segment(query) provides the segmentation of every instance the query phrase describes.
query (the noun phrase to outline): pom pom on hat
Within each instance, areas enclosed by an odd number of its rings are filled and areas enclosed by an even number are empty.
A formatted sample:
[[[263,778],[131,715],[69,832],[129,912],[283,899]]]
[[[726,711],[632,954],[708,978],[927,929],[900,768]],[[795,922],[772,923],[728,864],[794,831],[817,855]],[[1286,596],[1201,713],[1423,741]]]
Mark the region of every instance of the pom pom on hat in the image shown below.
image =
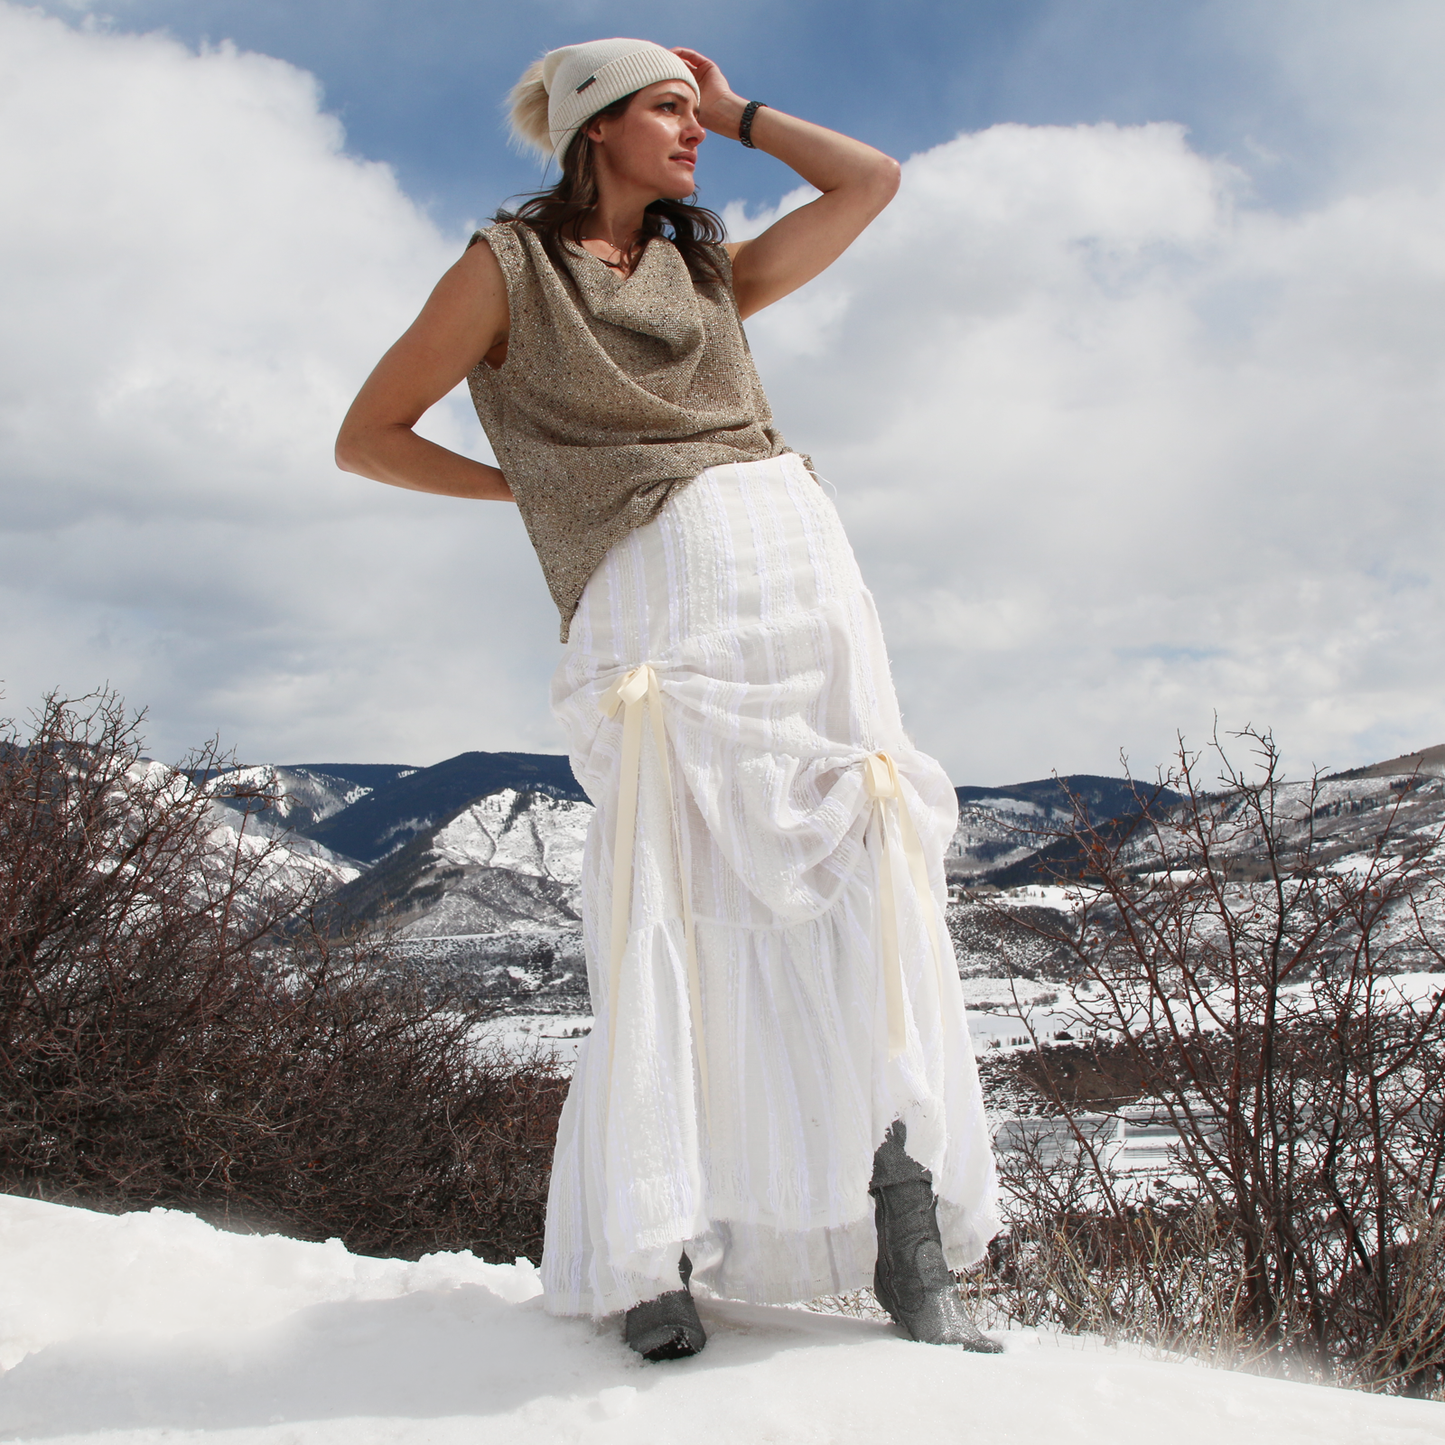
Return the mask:
[[[548,122],[548,95],[542,76],[543,61],[539,58],[529,66],[511,90],[508,100],[513,138],[550,156],[552,151]]]
[[[549,158],[561,158],[577,129],[590,117],[616,101],[656,82],[675,80],[686,83],[700,99],[697,83],[684,62],[670,51],[650,41],[614,38],[554,49],[528,67],[509,95],[512,135]]]

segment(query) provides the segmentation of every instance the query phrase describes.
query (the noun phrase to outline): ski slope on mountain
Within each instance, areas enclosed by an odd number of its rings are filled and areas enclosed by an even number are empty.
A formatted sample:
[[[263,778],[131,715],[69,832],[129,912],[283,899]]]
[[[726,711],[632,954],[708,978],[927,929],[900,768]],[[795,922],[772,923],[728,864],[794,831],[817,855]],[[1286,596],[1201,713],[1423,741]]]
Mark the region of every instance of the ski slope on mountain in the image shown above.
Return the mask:
[[[703,1300],[699,1307],[712,1341],[697,1359],[651,1366],[624,1348],[616,1321],[556,1320],[543,1313],[532,1266],[484,1264],[466,1253],[431,1255],[416,1263],[351,1256],[341,1246],[220,1232],[184,1213],[160,1210],[115,1217],[0,1195],[0,1439],[138,1445],[214,1441],[237,1445],[328,1445],[600,1442],[813,1445],[926,1445],[946,1441],[1015,1445],[1155,1445],[1163,1437],[1173,1445],[1418,1445],[1445,1440],[1445,1406],[1293,1384],[1145,1358],[1090,1343],[1013,1330],[998,1358],[912,1344],[876,1321]]]

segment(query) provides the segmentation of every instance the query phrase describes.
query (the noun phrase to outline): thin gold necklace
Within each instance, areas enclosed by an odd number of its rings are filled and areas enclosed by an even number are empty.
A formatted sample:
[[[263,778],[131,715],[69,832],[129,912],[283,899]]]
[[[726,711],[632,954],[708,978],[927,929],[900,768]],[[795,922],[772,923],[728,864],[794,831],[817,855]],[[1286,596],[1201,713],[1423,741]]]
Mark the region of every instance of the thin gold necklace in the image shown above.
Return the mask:
[[[610,268],[622,271],[626,271],[630,269],[624,250],[613,243],[606,242],[621,259],[617,260],[608,260],[589,251],[586,253]],[[582,243],[581,248],[586,251],[586,246]]]

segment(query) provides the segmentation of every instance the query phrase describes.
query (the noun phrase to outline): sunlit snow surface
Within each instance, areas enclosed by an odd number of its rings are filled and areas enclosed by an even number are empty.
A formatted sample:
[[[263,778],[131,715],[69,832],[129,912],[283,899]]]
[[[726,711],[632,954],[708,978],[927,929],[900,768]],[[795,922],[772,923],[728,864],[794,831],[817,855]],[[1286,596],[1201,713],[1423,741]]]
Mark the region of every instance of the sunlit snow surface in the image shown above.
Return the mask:
[[[1009,1334],[1004,1356],[984,1357],[907,1342],[884,1323],[704,1300],[699,1307],[712,1341],[698,1359],[650,1366],[626,1351],[615,1320],[600,1325],[544,1315],[532,1266],[487,1265],[466,1254],[432,1255],[416,1264],[351,1256],[341,1246],[217,1232],[186,1214],[163,1211],[112,1217],[0,1195],[0,1439],[300,1445],[405,1441],[428,1445],[593,1441],[899,1445],[978,1441],[981,1445],[1168,1444],[1372,1445],[1445,1440],[1445,1407],[1223,1373],[1023,1331]]]

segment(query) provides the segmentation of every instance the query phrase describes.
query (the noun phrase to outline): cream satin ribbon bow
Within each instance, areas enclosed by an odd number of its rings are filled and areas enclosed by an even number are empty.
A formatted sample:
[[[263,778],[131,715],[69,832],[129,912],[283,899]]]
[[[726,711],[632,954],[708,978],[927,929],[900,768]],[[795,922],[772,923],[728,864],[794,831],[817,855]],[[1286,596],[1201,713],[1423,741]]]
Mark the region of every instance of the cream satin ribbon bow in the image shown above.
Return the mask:
[[[683,917],[690,1013],[705,1115],[711,1117],[706,1048],[702,1024],[700,979],[688,880],[684,877],[681,844],[657,674],[645,663],[622,676],[603,695],[600,706],[610,719],[623,711],[623,739],[614,845],[612,915],[608,1004],[610,1019],[607,1079],[610,1090],[618,1027],[621,973],[630,925],[634,852],[644,706],[650,714],[659,767],[664,779]]]
[[[938,932],[937,905],[929,884],[924,852],[905,800],[895,762],[886,752],[871,753],[863,762],[866,794],[873,800],[873,817],[880,839],[880,927],[890,1060],[905,1050],[906,1036],[904,1013],[903,974],[893,874],[893,851],[889,844],[886,807],[889,801],[896,803],[900,838],[919,906],[926,920],[942,999],[943,979],[943,952]]]

